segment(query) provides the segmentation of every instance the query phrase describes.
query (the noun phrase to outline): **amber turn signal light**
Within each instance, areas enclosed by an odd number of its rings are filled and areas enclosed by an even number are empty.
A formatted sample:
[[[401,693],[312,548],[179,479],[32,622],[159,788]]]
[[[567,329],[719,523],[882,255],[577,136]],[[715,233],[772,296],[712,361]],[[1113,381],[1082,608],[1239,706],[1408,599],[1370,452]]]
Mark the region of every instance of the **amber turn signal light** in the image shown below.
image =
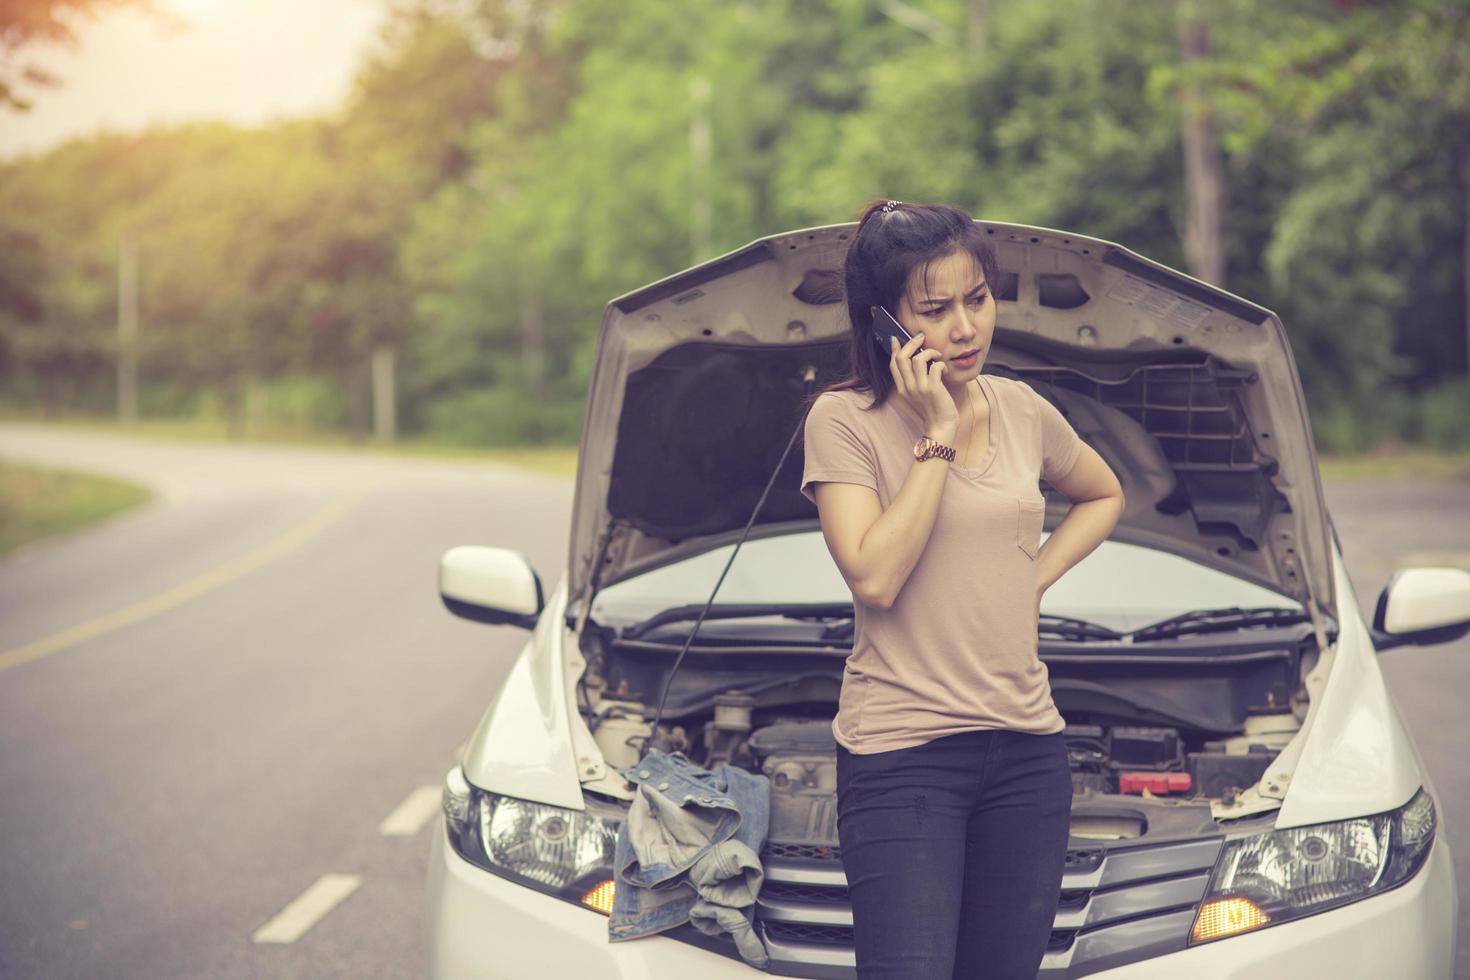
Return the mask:
[[[606,915],[610,915],[613,903],[615,891],[615,882],[611,880],[605,880],[586,892],[580,899],[580,903],[589,908]]]
[[[1225,937],[1252,930],[1268,924],[1271,920],[1269,915],[1248,899],[1240,897],[1229,897],[1208,902],[1202,906],[1196,920],[1191,938],[1194,943]]]

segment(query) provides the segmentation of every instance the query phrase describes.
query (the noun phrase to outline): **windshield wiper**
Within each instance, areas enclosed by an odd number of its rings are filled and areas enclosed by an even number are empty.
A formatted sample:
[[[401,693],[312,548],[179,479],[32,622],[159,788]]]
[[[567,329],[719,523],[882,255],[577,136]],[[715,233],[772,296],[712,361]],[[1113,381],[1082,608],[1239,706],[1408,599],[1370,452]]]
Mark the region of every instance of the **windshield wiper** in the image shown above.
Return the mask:
[[[820,639],[825,642],[832,642],[851,641],[855,636],[855,617],[850,615],[830,624],[822,632]]]
[[[1046,614],[1039,616],[1038,633],[1078,641],[1096,640],[1135,642],[1166,639],[1188,634],[1231,631],[1248,628],[1287,625],[1309,621],[1304,611],[1278,607],[1229,608],[1194,610],[1124,633],[1082,619]],[[618,633],[619,639],[635,639],[665,625],[696,620],[703,611],[705,619],[730,619],[778,616],[801,620],[832,621],[820,638],[825,641],[851,640],[855,626],[853,606],[849,603],[759,603],[715,605],[708,608],[695,604],[668,608],[646,619],[622,628]]]
[[[1068,640],[1121,640],[1121,634],[1100,625],[1083,620],[1067,617],[1044,614],[1039,617],[1038,633],[1060,636]],[[822,639],[833,641],[853,639],[855,620],[848,619],[830,625],[822,635]]]
[[[1187,634],[1232,631],[1248,628],[1287,625],[1309,621],[1310,617],[1305,611],[1279,607],[1231,607],[1227,608],[1190,611],[1134,630],[1128,636],[1132,642],[1165,639]]]
[[[1047,614],[1043,614],[1039,617],[1038,626],[1039,633],[1059,636],[1069,640],[1121,640],[1122,634],[1103,626],[1083,620],[1074,618]]]
[[[709,606],[707,613],[703,604],[687,605],[666,609],[646,619],[622,628],[618,634],[620,639],[634,639],[659,627],[672,623],[698,620],[703,612],[705,620],[745,618],[776,615],[797,619],[809,619],[824,620],[845,618],[853,615],[852,603],[784,603],[726,604]]]

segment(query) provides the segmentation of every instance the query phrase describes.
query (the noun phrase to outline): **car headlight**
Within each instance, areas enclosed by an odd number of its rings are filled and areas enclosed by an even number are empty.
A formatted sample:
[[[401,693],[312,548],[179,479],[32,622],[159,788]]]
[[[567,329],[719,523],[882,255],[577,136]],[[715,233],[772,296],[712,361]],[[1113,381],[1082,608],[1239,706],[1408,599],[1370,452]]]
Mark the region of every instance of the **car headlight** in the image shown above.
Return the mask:
[[[611,909],[614,851],[623,811],[589,797],[587,810],[577,811],[485,792],[469,785],[458,765],[447,774],[442,802],[449,838],[456,853],[481,868],[552,895],[607,913]]]
[[[1390,812],[1374,816],[1263,833],[1225,843],[1189,937],[1191,944],[1223,938],[1319,912],[1386,891],[1404,882],[1424,864],[1437,830],[1433,799],[1421,788],[1407,804]]]

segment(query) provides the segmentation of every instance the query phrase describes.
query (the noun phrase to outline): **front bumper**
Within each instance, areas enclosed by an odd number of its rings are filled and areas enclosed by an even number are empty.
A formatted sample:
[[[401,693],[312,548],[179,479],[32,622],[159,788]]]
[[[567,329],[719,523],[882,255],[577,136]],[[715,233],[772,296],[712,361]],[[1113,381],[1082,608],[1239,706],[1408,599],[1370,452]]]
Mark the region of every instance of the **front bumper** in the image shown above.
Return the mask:
[[[448,845],[442,815],[435,829],[429,870],[427,919],[428,975],[433,980],[484,980],[488,978],[539,980],[549,977],[627,978],[631,980],[665,977],[681,980],[750,980],[763,972],[744,963],[660,934],[614,944],[609,942],[607,917],[484,871],[461,859]]]
[[[608,942],[606,917],[483,871],[460,859],[447,845],[442,820],[436,831],[430,863],[427,923],[429,976],[435,980],[456,978],[578,976],[720,980],[746,980],[762,972],[734,959],[671,938],[655,936],[614,944]],[[1257,980],[1277,976],[1395,977],[1404,980],[1439,980],[1453,975],[1457,902],[1450,851],[1442,836],[1434,844],[1427,863],[1411,880],[1385,894],[1292,922],[1092,974],[1098,980],[1170,980],[1182,976]]]
[[[1413,878],[1391,891],[1312,916],[1091,975],[1094,980],[1176,980],[1180,977],[1207,977],[1213,980],[1259,980],[1269,977],[1395,978],[1399,980],[1446,980],[1454,975],[1457,899],[1451,854],[1441,831],[1426,863]]]

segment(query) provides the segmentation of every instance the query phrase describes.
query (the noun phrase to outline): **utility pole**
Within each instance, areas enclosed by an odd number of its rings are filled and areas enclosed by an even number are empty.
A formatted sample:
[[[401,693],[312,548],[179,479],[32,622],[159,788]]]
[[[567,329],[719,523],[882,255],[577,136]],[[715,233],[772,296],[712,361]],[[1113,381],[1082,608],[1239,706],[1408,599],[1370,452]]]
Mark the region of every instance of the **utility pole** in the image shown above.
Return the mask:
[[[118,321],[116,371],[117,369],[117,412],[120,421],[134,421],[137,417],[138,345],[139,326],[138,321],[138,282],[139,276],[137,247],[133,229],[127,226],[121,234],[119,246]]]
[[[373,349],[371,364],[374,438],[380,442],[393,442],[396,438],[396,398],[395,375],[395,353],[393,348],[385,344],[380,344]]]
[[[711,84],[707,78],[700,76],[691,80],[689,90],[693,107],[689,135],[691,163],[691,243],[693,264],[709,258],[712,247],[712,207],[710,185],[712,147],[710,111]]]

